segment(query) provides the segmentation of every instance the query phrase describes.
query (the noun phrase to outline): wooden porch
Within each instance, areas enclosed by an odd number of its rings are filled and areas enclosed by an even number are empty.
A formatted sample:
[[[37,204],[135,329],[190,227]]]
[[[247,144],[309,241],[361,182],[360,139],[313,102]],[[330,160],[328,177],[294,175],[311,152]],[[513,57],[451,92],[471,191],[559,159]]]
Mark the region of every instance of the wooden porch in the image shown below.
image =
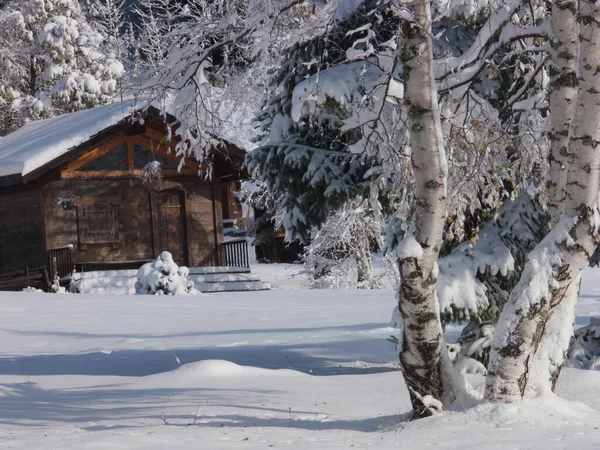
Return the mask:
[[[108,262],[96,262],[76,261],[73,255],[73,245],[67,245],[57,248],[51,249],[46,252],[45,265],[41,266],[21,268],[10,272],[0,274],[0,290],[20,291],[29,286],[47,291],[52,281],[56,276],[64,283],[69,282],[73,273],[84,273],[102,271],[122,271],[134,276],[142,265],[153,260],[150,259]],[[222,265],[218,266],[198,267],[190,267],[190,275],[209,275],[218,280],[225,280],[215,275],[240,274],[250,274],[250,268],[248,246],[246,238],[224,241],[220,244],[219,261]]]

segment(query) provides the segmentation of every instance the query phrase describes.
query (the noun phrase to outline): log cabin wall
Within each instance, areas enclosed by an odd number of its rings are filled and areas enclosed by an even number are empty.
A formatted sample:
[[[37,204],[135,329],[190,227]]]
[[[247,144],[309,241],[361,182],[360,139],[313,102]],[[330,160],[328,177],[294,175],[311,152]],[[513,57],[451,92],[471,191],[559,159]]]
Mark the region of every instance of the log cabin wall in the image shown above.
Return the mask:
[[[38,267],[45,264],[43,248],[43,231],[41,211],[41,191],[37,186],[8,190],[0,194],[0,273],[6,272],[27,267]]]
[[[223,183],[221,185],[222,210],[223,219],[235,219],[237,228],[243,229],[247,228],[242,212],[242,208],[240,203],[236,199],[235,193],[240,190],[241,186],[239,181]]]
[[[69,179],[50,182],[43,189],[46,249],[73,244],[73,258],[79,263],[122,262],[151,260],[164,249],[172,252],[177,263],[195,266],[210,266],[218,264],[218,250],[219,238],[215,232],[215,216],[213,212],[213,201],[220,208],[220,198],[214,197],[212,184],[203,183],[196,177],[188,180],[174,178],[166,179],[161,191],[150,191],[144,187],[139,179]],[[73,197],[73,209],[66,209],[57,201]]]

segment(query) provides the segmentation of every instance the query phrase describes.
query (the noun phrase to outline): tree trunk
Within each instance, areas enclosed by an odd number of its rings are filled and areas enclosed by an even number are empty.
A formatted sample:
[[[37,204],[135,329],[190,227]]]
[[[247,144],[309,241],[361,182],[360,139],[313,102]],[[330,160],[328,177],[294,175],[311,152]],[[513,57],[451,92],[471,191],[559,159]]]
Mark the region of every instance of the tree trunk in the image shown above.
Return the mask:
[[[401,365],[409,392],[415,418],[427,416],[442,408],[441,399],[451,400],[451,388],[445,386],[442,365],[442,351],[446,351],[443,342],[435,286],[437,274],[436,262],[441,245],[446,215],[446,185],[447,169],[442,137],[436,86],[432,71],[431,13],[429,0],[416,0],[410,4],[417,24],[405,24],[402,29],[404,40],[399,46],[404,67],[405,98],[408,109],[408,124],[410,132],[411,156],[414,174],[415,206],[408,234],[399,245],[398,259],[401,281],[399,292],[399,308],[404,323],[402,349],[400,355]]]
[[[552,9],[552,36],[550,41],[552,62],[549,72],[551,81],[549,94],[551,111],[551,130],[549,137],[551,142],[550,163],[550,179],[548,183],[548,206],[552,225],[556,225],[562,213],[566,195],[567,171],[569,159],[569,150],[573,119],[576,105],[578,81],[577,74],[577,68],[579,52],[577,12],[577,1],[571,0],[559,0],[554,2]]]
[[[570,285],[563,299],[550,314],[543,336],[533,360],[530,379],[526,388],[525,397],[532,397],[538,394],[554,391],[572,334],[576,306],[581,282],[581,275]]]
[[[564,211],[567,195],[567,176],[570,163],[570,142],[572,135],[572,128],[577,100],[578,77],[577,70],[579,55],[579,25],[577,19],[578,2],[573,0],[560,0],[553,3],[552,12],[552,33],[550,41],[552,62],[549,70],[550,80],[551,131],[549,137],[551,142],[550,163],[550,179],[548,183],[548,208],[551,218],[551,225],[555,227]],[[536,392],[553,390],[560,373],[560,369],[564,360],[564,355],[569,343],[579,288],[579,283],[570,285],[564,300],[551,312],[546,329],[534,358],[532,369],[532,380],[527,388],[526,396],[532,396]]]
[[[567,295],[573,295],[579,282],[579,277],[598,243],[597,227],[600,154],[596,149],[600,141],[600,130],[597,125],[600,114],[600,78],[597,73],[600,56],[600,7],[590,1],[581,1],[579,14],[581,54],[579,61],[580,80],[571,142],[568,153],[569,163],[563,216],[548,236],[539,244],[531,255],[519,284],[513,291],[502,313],[494,337],[486,387],[486,398],[496,402],[512,402],[520,400],[538,380],[531,380],[534,357],[544,334],[558,332],[549,328],[552,323],[549,318]]]
[[[357,242],[355,252],[355,258],[357,266],[357,280],[359,288],[372,288],[374,283],[373,276],[371,254],[368,236],[368,234],[365,229],[357,238]]]

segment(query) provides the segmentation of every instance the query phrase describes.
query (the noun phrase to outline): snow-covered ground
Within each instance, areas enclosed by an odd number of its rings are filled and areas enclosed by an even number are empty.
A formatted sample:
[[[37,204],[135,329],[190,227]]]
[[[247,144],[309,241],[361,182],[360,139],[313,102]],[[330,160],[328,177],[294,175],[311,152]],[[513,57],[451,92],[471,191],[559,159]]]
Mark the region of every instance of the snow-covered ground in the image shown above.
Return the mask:
[[[252,269],[273,286],[272,291],[210,294],[194,297],[80,295],[0,292],[0,448],[25,449],[155,449],[381,448],[459,448],[464,449],[547,448],[600,449],[600,371],[563,370],[558,388],[563,399],[548,397],[525,401],[516,405],[457,405],[456,410],[434,418],[411,422],[402,421],[408,409],[408,397],[397,367],[397,356],[385,338],[396,331],[388,326],[395,300],[392,290],[372,291],[345,290],[311,291],[303,289],[296,265],[256,265]],[[585,272],[576,327],[588,324],[590,315],[600,316],[600,269]],[[449,341],[458,333],[461,327],[448,327]],[[483,379],[473,377],[470,381],[481,390]]]

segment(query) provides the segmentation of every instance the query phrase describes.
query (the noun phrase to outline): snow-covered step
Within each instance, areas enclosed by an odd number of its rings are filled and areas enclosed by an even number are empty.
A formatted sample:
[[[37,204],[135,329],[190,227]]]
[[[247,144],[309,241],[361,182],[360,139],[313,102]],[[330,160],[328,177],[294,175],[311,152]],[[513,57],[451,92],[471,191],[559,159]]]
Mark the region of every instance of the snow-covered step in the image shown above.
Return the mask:
[[[189,280],[199,283],[211,283],[234,282],[248,282],[261,281],[259,276],[254,274],[236,273],[220,273],[216,274],[206,274],[202,275],[190,274],[188,277]]]
[[[213,266],[215,267],[189,267],[189,275],[203,275],[226,274],[250,274],[250,269],[241,267]],[[82,277],[89,278],[99,278],[122,277],[137,277],[138,269],[126,269],[124,270],[112,270],[96,271],[80,272],[75,274],[76,280]]]
[[[201,274],[234,273],[250,273],[250,268],[242,267],[217,266],[212,267],[189,267],[189,274]]]
[[[259,281],[241,282],[243,281],[233,281],[231,282],[223,282],[201,283],[196,283],[196,288],[204,293],[231,292],[261,291],[270,290],[271,288],[270,284]]]

